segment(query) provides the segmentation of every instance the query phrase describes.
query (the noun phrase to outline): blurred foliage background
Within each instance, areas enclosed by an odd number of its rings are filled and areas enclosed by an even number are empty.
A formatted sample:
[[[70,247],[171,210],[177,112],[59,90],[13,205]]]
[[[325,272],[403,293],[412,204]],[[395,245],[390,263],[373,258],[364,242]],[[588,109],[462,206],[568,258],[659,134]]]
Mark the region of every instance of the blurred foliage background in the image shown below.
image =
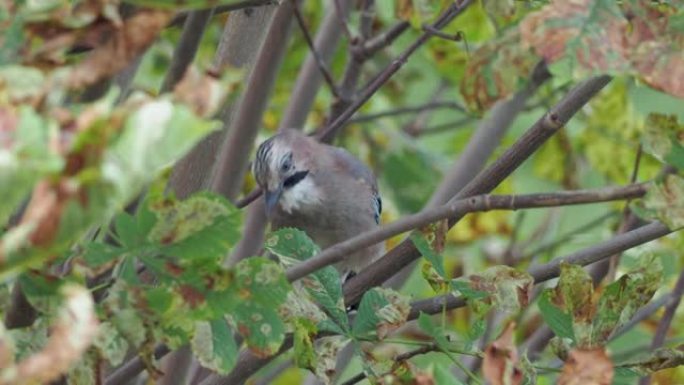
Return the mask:
[[[306,345],[318,329],[304,322],[306,312],[289,318],[276,312],[293,288],[283,277],[283,268],[264,258],[247,259],[231,269],[224,268],[224,259],[244,235],[246,211],[234,208],[235,199],[202,192],[187,200],[176,199],[166,188],[171,166],[207,134],[220,131],[220,108],[238,101],[246,91],[249,69],[217,66],[217,50],[226,25],[239,13],[255,12],[256,7],[216,13],[207,22],[188,76],[171,92],[160,92],[183,32],[183,23],[169,23],[178,12],[220,5],[201,1],[30,1],[3,2],[0,11],[0,211],[3,228],[0,255],[0,302],[6,325],[0,331],[0,383],[24,383],[8,374],[36,352],[49,353],[50,343],[57,344],[59,311],[72,299],[91,304],[97,321],[75,314],[71,322],[96,330],[81,337],[95,343],[69,348],[77,357],[53,363],[52,370],[67,376],[30,377],[37,381],[60,381],[72,384],[100,383],[124,362],[140,356],[147,372],[142,378],[168,383],[169,361],[152,359],[161,342],[174,349],[190,344],[201,365],[224,375],[232,370],[242,342],[263,357],[276,353],[289,332],[302,333],[303,344],[271,363],[254,377],[254,383],[292,384],[306,382],[310,373],[290,363],[319,370],[336,350]],[[496,103],[527,87],[533,68],[543,57],[552,76],[529,97],[489,159],[490,165],[579,81],[602,72],[616,77],[573,118],[493,192],[497,194],[522,194],[594,188],[655,180],[667,162],[677,168],[681,154],[654,151],[655,138],[681,144],[684,118],[681,83],[684,72],[684,5],[679,1],[537,1],[477,0],[423,46],[377,91],[340,130],[335,141],[370,166],[378,177],[384,205],[382,224],[422,210]],[[620,201],[577,206],[469,214],[448,232],[441,252],[447,280],[482,272],[493,266],[512,265],[521,271],[613,238],[627,219],[629,202]],[[478,359],[461,363],[477,374],[470,378],[440,349],[412,357],[406,367],[390,367],[391,358],[436,338],[426,327],[404,322],[387,341],[362,347],[334,381],[342,383],[358,373],[394,375],[374,379],[386,383],[445,384],[482,383]],[[348,1],[350,10],[345,21],[353,36],[359,36],[363,5],[372,2],[370,36],[375,36],[404,21],[409,25],[395,40],[363,62],[355,96],[420,37],[444,9],[455,4],[447,0]],[[505,328],[507,319],[516,319],[515,341],[522,356],[531,337],[545,322],[534,301],[514,315],[479,311],[476,305],[448,311],[432,320],[464,350],[481,354]],[[303,64],[311,50],[294,22],[291,34],[251,148],[277,132]],[[664,267],[654,299],[670,292],[684,269],[681,233],[674,234],[624,252],[613,272],[613,279],[640,267],[647,255]],[[648,352],[664,310],[656,310],[605,345],[614,364],[638,360]],[[563,364],[546,344],[523,362],[526,383],[555,383]],[[328,124],[335,96],[325,83],[318,90],[302,129],[311,133]],[[409,301],[437,295],[423,268],[415,268],[399,291]],[[334,6],[330,0],[305,0],[298,5],[309,30],[314,33]],[[129,13],[142,10],[146,17],[124,44],[107,52],[107,42]],[[340,32],[340,42],[327,66],[334,80],[343,79],[350,57],[351,39]],[[668,184],[669,199],[657,217],[675,229],[682,201],[678,189]],[[610,31],[615,22],[630,23],[631,38],[645,45],[616,46]],[[664,346],[682,349],[682,310],[675,312]],[[655,372],[653,384],[684,384],[682,366]],[[636,384],[644,372],[616,370],[613,384]],[[107,83],[137,60],[139,64],[130,85]],[[322,275],[315,278],[328,299],[340,299],[328,285],[339,285],[339,279]],[[202,383],[202,368],[188,365],[187,383]],[[10,324],[20,298],[28,324]],[[257,326],[251,313],[268,320],[268,333],[243,329]],[[250,174],[239,181],[243,197],[256,187]],[[90,302],[65,289],[69,283],[92,295]],[[384,292],[377,297],[401,309],[392,295]],[[386,241],[389,250],[405,238],[404,233]],[[123,211],[143,191],[137,210]],[[265,270],[262,287],[250,280]],[[92,61],[97,51],[104,51],[105,61]],[[655,202],[638,212],[646,219]],[[644,37],[647,29],[663,39]],[[284,7],[284,1],[259,6]],[[138,51],[129,57],[116,50]],[[642,62],[661,60],[647,68]],[[578,28],[572,17],[583,17]],[[232,314],[228,327],[223,315]],[[664,115],[674,124],[661,123]],[[97,81],[86,80],[99,72]]]

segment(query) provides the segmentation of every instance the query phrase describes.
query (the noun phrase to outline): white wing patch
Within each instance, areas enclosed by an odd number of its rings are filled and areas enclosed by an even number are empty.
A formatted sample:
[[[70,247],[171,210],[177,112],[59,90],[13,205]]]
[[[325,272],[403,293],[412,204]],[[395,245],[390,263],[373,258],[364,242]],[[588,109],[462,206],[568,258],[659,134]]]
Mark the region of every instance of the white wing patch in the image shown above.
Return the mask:
[[[290,215],[294,211],[300,210],[300,208],[319,204],[321,203],[321,197],[320,192],[316,187],[311,179],[312,178],[305,178],[292,187],[284,191],[279,202],[282,209]]]

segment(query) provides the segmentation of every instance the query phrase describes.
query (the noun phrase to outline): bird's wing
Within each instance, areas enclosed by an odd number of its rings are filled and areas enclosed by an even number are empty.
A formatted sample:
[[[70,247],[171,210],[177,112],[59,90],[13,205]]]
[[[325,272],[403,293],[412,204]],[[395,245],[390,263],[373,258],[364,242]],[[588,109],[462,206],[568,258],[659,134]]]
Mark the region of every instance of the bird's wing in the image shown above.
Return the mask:
[[[375,219],[376,223],[379,223],[382,210],[382,201],[378,189],[376,177],[368,167],[362,162],[356,158],[347,151],[341,148],[333,147],[336,166],[348,171],[351,176],[356,180],[359,181],[368,186],[371,191],[373,198],[371,203],[373,206]]]

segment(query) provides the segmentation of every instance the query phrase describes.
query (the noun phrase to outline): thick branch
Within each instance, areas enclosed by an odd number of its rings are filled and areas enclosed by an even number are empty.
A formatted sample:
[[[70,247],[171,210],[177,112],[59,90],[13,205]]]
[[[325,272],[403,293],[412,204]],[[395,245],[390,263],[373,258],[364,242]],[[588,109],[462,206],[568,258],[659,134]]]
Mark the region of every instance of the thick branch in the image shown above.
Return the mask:
[[[185,21],[182,34],[176,47],[173,54],[172,60],[161,87],[160,93],[172,91],[177,83],[182,79],[188,67],[192,62],[199,47],[199,44],[206,28],[213,13],[213,9],[208,9],[191,12]]]
[[[230,129],[222,146],[213,172],[211,190],[220,193],[232,200],[238,195],[249,160],[249,155],[255,140],[269,96],[275,84],[276,77],[286,51],[293,19],[293,11],[291,2],[283,2],[278,8],[269,27],[269,32],[261,48],[256,62],[246,87],[244,96],[241,102],[234,120],[230,121]]]
[[[463,188],[453,199],[459,199],[465,197],[489,192],[507,177],[540,147],[547,140],[565,124],[571,117],[606,85],[610,82],[611,78],[607,76],[598,76],[581,83],[572,90],[552,109],[540,119],[512,146],[498,159]],[[404,241],[379,260],[372,264],[350,280],[345,287],[347,303],[353,303],[357,301],[368,287],[377,286],[409,264],[420,256],[410,241]],[[449,221],[449,226],[453,226],[461,217],[452,217]]]
[[[266,6],[247,11],[234,12],[230,17],[224,29],[214,62],[214,66],[219,70],[228,66],[232,68],[245,69],[245,83],[253,67],[254,60],[268,30],[268,26],[276,7]],[[194,147],[192,151],[176,163],[168,185],[180,198],[184,198],[197,191],[208,187],[210,174],[216,159],[220,143],[225,134],[227,126],[225,124],[223,130],[210,134]],[[231,121],[235,103],[230,103],[223,107],[221,113],[221,119],[225,122]]]
[[[613,187],[591,190],[564,191],[555,193],[548,193],[521,195],[482,195],[458,200],[445,205],[434,208],[428,208],[416,214],[407,216],[400,220],[359,235],[348,240],[337,244],[326,249],[317,255],[288,269],[287,274],[288,279],[295,280],[303,277],[325,266],[339,262],[352,253],[407,231],[421,227],[439,220],[455,217],[461,217],[468,213],[501,209],[515,210],[517,209],[593,203],[641,197],[646,193],[647,184],[635,184],[624,187]]]

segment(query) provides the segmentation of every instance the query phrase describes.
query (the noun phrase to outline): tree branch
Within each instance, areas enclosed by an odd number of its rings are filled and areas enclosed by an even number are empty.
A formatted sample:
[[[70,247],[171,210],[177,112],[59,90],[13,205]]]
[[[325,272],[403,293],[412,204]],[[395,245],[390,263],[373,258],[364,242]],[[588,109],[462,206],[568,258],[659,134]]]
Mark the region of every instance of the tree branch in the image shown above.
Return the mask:
[[[212,177],[211,190],[221,194],[233,201],[238,195],[249,160],[249,155],[253,145],[271,92],[274,86],[276,77],[286,51],[291,29],[293,12],[292,3],[284,2],[277,9],[268,30],[268,34],[261,48],[253,70],[249,78],[244,95],[239,106],[234,120],[223,121],[230,126],[215,165]]]
[[[223,13],[240,10],[241,9],[264,6],[277,4],[279,0],[244,0],[230,4],[218,6],[214,8],[214,14],[217,15]],[[182,11],[176,14],[167,27],[172,27],[179,26],[186,23],[187,19],[191,16],[193,12],[204,11],[209,10],[208,9],[203,9],[191,11]]]
[[[564,125],[574,114],[606,85],[610,82],[611,78],[607,76],[598,76],[590,79],[579,84],[572,90],[552,109],[541,118],[511,147],[489,167],[482,172],[463,188],[452,200],[489,192],[507,177],[541,146],[548,139]],[[420,256],[411,241],[405,240],[379,260],[372,264],[348,281],[345,287],[347,303],[355,303],[367,288],[380,284],[409,264]],[[453,217],[448,221],[451,228],[461,217]]]
[[[451,109],[463,112],[466,112],[463,106],[456,102],[442,101],[434,101],[418,106],[399,108],[381,112],[357,116],[348,120],[347,124],[356,123],[362,123],[386,117],[390,117],[407,114],[419,113],[430,110],[441,109]]]
[[[427,208],[419,213],[407,216],[397,221],[368,232],[359,235],[325,249],[317,255],[294,266],[287,270],[287,277],[292,281],[299,279],[323,267],[339,262],[352,253],[397,235],[440,220],[456,217],[461,217],[468,213],[501,209],[513,210],[526,208],[549,207],[563,205],[583,204],[635,198],[643,196],[647,188],[647,184],[636,184],[623,187],[612,187],[590,190],[564,191],[560,192],[522,195],[483,195],[457,200],[435,208]]]
[[[172,91],[177,83],[182,79],[188,67],[194,59],[204,32],[214,12],[213,8],[195,11],[190,12],[184,23],[183,31],[176,47],[175,48],[172,59],[160,90],[161,93]]]
[[[257,47],[261,46],[276,7],[265,6],[257,8],[249,12],[243,11],[233,13],[226,24],[214,61],[214,67],[218,70],[227,66],[238,69],[243,68],[246,73],[243,82],[246,82],[253,67],[255,58],[258,51]],[[221,131],[212,133],[198,143],[189,153],[175,164],[169,183],[170,188],[180,198],[184,198],[197,191],[208,187],[211,171],[216,159],[221,140],[225,135],[228,127],[225,123]],[[222,106],[221,119],[225,122],[229,122],[234,111],[235,102]]]
[[[369,83],[363,90],[358,97],[325,127],[317,133],[318,139],[323,142],[329,142],[334,138],[336,133],[359,108],[406,63],[409,57],[432,37],[433,33],[429,31],[425,31],[419,38],[404,51],[386,68],[372,80]],[[464,0],[459,3],[455,2],[450,5],[438,18],[436,22],[431,26],[438,31],[449,24],[453,19],[464,11],[472,2],[472,0]]]
[[[364,57],[370,57],[382,49],[390,45],[410,27],[410,23],[406,21],[400,21],[382,33],[375,36],[367,40],[354,54]]]
[[[321,74],[325,80],[333,96],[337,96],[338,92],[333,79],[322,56],[319,53],[312,39],[303,17],[295,0],[290,0],[293,8],[294,14],[303,36],[315,61]]]
[[[291,94],[294,95],[283,114],[278,129],[303,127],[319,89],[322,77],[317,64],[317,60],[311,51],[301,68]],[[350,9],[349,1],[343,1],[340,5],[340,9],[328,9],[327,13],[321,23],[315,38],[314,45],[315,50],[325,63],[329,63],[339,44],[341,25],[339,21],[337,11],[347,15]]]

